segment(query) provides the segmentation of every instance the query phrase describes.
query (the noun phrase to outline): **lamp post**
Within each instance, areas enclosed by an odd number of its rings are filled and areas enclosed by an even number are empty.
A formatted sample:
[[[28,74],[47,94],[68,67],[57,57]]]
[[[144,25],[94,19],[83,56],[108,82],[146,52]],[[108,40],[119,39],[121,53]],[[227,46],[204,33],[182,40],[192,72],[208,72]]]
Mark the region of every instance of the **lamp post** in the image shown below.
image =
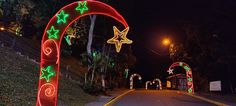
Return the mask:
[[[176,51],[175,47],[174,49],[175,46],[171,41],[169,38],[165,38],[162,40],[162,44],[165,46],[169,46],[169,53],[171,59],[172,57]]]

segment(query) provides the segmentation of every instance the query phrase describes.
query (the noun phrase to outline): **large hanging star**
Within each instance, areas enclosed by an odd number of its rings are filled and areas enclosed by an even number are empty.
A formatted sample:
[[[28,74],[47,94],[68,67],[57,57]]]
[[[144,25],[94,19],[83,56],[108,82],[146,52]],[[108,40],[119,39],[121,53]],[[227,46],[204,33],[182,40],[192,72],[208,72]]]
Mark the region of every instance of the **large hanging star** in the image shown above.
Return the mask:
[[[113,25],[114,37],[108,40],[107,39],[107,43],[111,44],[115,44],[116,50],[116,52],[120,52],[122,45],[123,44],[131,44],[132,42],[132,40],[129,40],[126,36],[129,30],[129,27],[128,27],[122,31],[120,31],[114,26]]]
[[[87,1],[80,1],[79,0],[78,5],[76,8],[77,11],[80,11],[80,14],[83,14],[85,10],[86,12],[88,9],[87,5]]]
[[[66,14],[63,9],[59,14],[55,15],[57,16],[57,22],[58,24],[62,23],[66,23],[66,19],[68,18],[69,14]]]
[[[171,68],[167,71],[169,75],[170,74],[174,74],[173,71],[175,69],[171,69]]]
[[[46,68],[42,68],[41,70],[42,74],[40,77],[40,79],[45,79],[47,83],[48,82],[49,82],[51,78],[51,77],[55,76],[55,71],[52,70],[52,66],[47,66]]]
[[[58,36],[59,30],[57,30],[53,27],[55,26],[51,26],[50,30],[47,30],[48,38],[49,39],[58,39]]]

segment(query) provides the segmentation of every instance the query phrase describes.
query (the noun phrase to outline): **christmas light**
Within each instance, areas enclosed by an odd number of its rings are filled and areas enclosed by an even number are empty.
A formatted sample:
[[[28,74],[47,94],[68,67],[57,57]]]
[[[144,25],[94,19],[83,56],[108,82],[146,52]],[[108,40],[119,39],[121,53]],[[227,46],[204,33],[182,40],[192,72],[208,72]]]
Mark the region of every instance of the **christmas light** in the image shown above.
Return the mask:
[[[53,71],[52,66],[47,66],[46,68],[42,68],[41,70],[42,74],[40,77],[40,79],[44,79],[47,81],[45,82],[50,82],[51,77],[55,76],[55,71]]]
[[[49,55],[52,53],[52,49],[48,47],[47,46],[44,50],[44,54]]]
[[[139,80],[143,79],[142,78],[140,75],[135,73],[136,74],[132,74],[130,77],[130,89],[133,89],[133,79],[134,77],[138,77]]]
[[[58,24],[62,23],[66,23],[66,20],[69,16],[69,14],[66,14],[63,9],[59,14],[55,15],[57,16],[57,22]]]
[[[153,82],[154,84],[157,80],[159,84],[159,89],[162,90],[162,83],[160,79],[157,78],[153,80]],[[158,88],[158,84],[156,84],[157,89]]]
[[[194,94],[193,78],[192,71],[188,64],[187,64],[183,62],[176,62],[174,63],[170,66],[168,71],[166,72],[170,73],[168,74],[173,73],[173,68],[177,66],[179,66],[185,69],[186,73],[186,80],[187,78],[188,91],[187,89],[188,93],[193,94]]]
[[[169,73],[167,74],[174,74],[173,71],[173,69],[169,69],[167,72]]]
[[[53,27],[55,26],[51,26],[50,30],[47,30],[48,35],[48,39],[58,39],[58,36],[59,30],[57,30]]]
[[[66,31],[69,26],[77,20],[82,17],[95,14],[104,15],[110,17],[114,19],[123,25],[124,29],[128,29],[128,25],[125,19],[112,7],[106,4],[99,1],[91,0],[87,1],[84,1],[74,2],[61,8],[50,20],[47,25],[43,34],[41,48],[40,75],[40,79],[38,85],[38,94],[40,91],[42,86],[47,83],[51,84],[55,87],[55,91],[54,96],[49,98],[43,94],[39,94],[37,98],[37,102],[36,105],[39,106],[56,106],[57,104],[57,97],[58,81],[60,66],[60,52],[61,42],[64,37]],[[46,75],[51,74],[53,73],[49,73],[46,71],[51,68],[47,68],[47,66],[50,66],[54,69],[50,71],[49,72],[54,72],[54,76],[48,76]],[[112,63],[112,64],[114,68],[114,64]],[[67,37],[67,41],[69,40]],[[65,15],[68,14],[69,16]]]
[[[190,68],[187,66],[182,67],[187,71],[190,71]]]
[[[148,84],[152,85],[152,82],[150,81],[146,81],[145,86],[146,91],[148,88]]]
[[[85,10],[86,12],[88,9],[87,5],[87,1],[79,1],[78,3],[78,7],[77,5],[76,10],[80,11],[80,14],[83,14]]]
[[[123,74],[125,74],[125,78],[128,78],[129,69],[125,69],[125,73]]]
[[[71,42],[70,37],[68,36],[66,36],[64,37],[66,41],[69,46],[72,45]]]
[[[41,98],[42,99],[41,97],[46,98],[49,98],[55,96],[56,89],[54,88],[56,88],[53,84],[49,83],[46,83],[42,85],[39,90],[38,95],[37,102],[38,100],[39,106],[43,106],[41,102]]]
[[[113,26],[114,36],[114,37],[108,40],[107,39],[107,43],[111,44],[115,44],[116,50],[116,52],[120,52],[120,50],[122,46],[122,44],[131,44],[132,42],[132,40],[129,40],[126,36],[129,30],[129,27],[128,27],[122,31],[120,31],[116,28],[118,27]]]

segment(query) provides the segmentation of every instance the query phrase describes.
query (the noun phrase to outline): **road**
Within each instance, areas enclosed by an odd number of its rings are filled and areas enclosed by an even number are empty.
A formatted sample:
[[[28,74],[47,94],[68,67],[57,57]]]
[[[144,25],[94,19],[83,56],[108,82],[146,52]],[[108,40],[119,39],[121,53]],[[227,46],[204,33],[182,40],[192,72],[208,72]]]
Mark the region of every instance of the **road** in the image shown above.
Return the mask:
[[[177,93],[177,91],[163,90],[136,90],[131,92],[130,92],[114,102],[112,105],[113,106],[215,106],[215,105],[198,99],[185,95],[181,93]]]

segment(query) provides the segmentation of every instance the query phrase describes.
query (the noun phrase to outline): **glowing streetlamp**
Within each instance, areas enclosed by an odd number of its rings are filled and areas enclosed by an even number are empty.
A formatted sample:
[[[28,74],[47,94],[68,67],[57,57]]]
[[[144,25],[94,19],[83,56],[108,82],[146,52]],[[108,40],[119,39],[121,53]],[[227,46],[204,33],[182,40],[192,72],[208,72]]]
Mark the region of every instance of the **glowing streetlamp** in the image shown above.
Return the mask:
[[[166,46],[170,45],[171,42],[170,39],[166,38],[162,40],[162,44]]]
[[[4,27],[0,27],[1,32],[2,31],[6,29]]]

